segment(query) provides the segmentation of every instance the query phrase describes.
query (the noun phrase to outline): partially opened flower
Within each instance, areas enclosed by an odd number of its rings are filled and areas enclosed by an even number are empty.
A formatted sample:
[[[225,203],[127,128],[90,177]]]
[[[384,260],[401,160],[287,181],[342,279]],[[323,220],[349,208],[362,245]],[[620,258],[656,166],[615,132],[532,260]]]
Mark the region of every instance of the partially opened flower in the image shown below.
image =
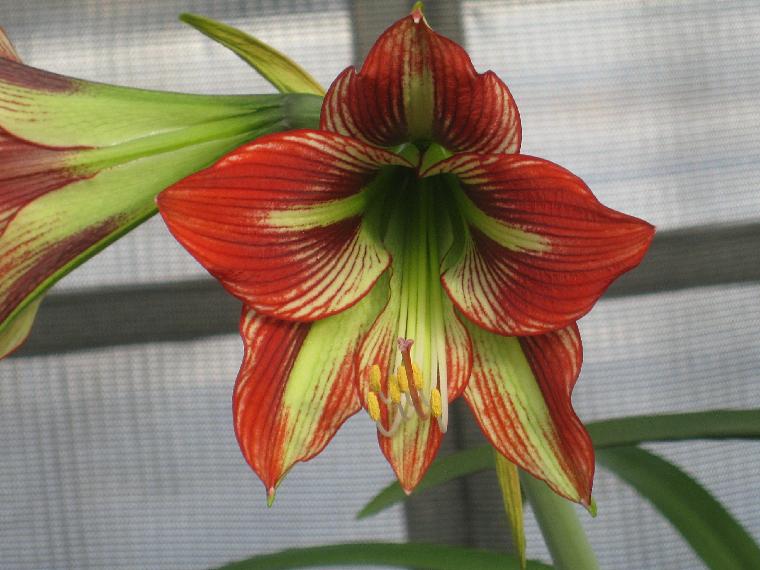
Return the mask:
[[[202,96],[139,90],[89,82],[45,72],[22,64],[7,38],[0,29],[0,257],[0,359],[14,350],[26,339],[44,292],[64,274],[155,213],[154,195],[179,179],[208,165],[227,152],[260,135],[309,123],[293,121],[307,116],[310,105],[319,109],[319,97],[306,95]]]
[[[654,234],[650,224],[602,206],[578,177],[548,161],[518,154],[521,136],[518,110],[505,84],[491,72],[478,75],[463,48],[430,30],[418,7],[380,36],[359,73],[349,67],[331,86],[322,105],[321,131],[303,130],[264,137],[229,154],[213,166],[178,183],[158,196],[159,209],[175,237],[245,305],[240,325],[246,351],[234,392],[234,425],[243,454],[265,484],[270,495],[293,464],[319,454],[345,420],[363,407],[377,424],[380,445],[406,491],[416,486],[434,457],[448,423],[448,403],[462,394],[495,449],[572,500],[589,503],[594,466],[591,440],[572,409],[570,395],[581,365],[581,341],[575,321],[585,314],[615,278],[639,263]]]

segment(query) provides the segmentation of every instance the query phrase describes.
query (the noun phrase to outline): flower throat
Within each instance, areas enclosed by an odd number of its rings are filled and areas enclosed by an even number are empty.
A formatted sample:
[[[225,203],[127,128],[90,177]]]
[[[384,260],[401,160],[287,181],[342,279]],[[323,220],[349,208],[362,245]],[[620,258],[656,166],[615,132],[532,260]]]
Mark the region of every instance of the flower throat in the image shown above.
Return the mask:
[[[367,409],[382,435],[389,437],[396,433],[404,422],[416,418],[420,421],[435,419],[442,433],[447,429],[449,392],[444,303],[450,303],[440,283],[441,261],[451,242],[451,201],[441,177],[420,178],[411,170],[397,168],[394,187],[381,209],[385,228],[381,229],[384,244],[394,259],[388,283],[390,294],[389,304],[382,317],[386,328],[397,338],[396,345],[387,356],[376,361],[365,372],[369,386]]]

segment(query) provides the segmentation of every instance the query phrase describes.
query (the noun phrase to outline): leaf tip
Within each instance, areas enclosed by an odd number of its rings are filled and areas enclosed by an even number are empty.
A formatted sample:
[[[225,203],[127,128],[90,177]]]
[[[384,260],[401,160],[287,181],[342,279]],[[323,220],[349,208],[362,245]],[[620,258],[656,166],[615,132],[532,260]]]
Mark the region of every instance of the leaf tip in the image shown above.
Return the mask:
[[[179,20],[183,22],[192,25],[202,17],[194,13],[186,12],[182,12],[178,17]]]
[[[359,511],[356,515],[356,520],[362,520],[367,518],[372,514],[372,509],[371,504],[368,504]]]

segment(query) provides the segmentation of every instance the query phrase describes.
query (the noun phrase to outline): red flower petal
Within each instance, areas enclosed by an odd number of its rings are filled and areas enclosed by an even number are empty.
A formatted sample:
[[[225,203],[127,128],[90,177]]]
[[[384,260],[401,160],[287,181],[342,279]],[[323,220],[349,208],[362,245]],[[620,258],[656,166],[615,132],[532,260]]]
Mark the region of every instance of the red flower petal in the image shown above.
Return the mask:
[[[456,43],[432,31],[425,20],[417,13],[399,21],[383,33],[372,48],[359,73],[353,67],[345,70],[332,84],[326,95],[322,110],[322,128],[357,138],[381,146],[390,146],[409,141],[433,140],[453,151],[468,151],[488,153],[510,153],[519,151],[521,135],[519,114],[515,103],[505,84],[493,73],[478,74],[466,52]]]
[[[447,291],[460,310],[481,327],[503,335],[523,336],[556,330],[573,322],[589,311],[613,280],[639,264],[651,241],[655,229],[646,222],[610,209],[599,203],[582,180],[560,167],[547,161],[522,155],[486,155],[460,154],[435,165],[423,175],[454,173],[459,177],[463,189],[455,189],[461,212],[470,228],[463,244],[446,259],[447,269],[442,278]]]
[[[498,336],[470,325],[468,329],[473,339],[474,362],[473,373],[465,392],[465,397],[484,433],[497,450],[511,461],[547,483],[556,492],[574,501],[589,505],[594,471],[594,453],[590,437],[572,408],[571,394],[582,364],[582,347],[578,327],[574,324],[564,329],[544,335],[519,338]]]
[[[245,346],[245,355],[237,380],[233,397],[234,427],[243,455],[264,483],[271,498],[281,479],[296,462],[305,461],[319,453],[328,443],[345,420],[361,408],[355,388],[355,353],[359,340],[382,306],[382,300],[376,295],[370,295],[354,307],[335,316],[313,323],[284,321],[258,314],[250,308],[244,308],[240,328]]]
[[[159,209],[174,236],[233,294],[260,313],[287,319],[310,321],[336,313],[355,303],[366,294],[391,260],[378,238],[368,230],[361,217],[366,201],[366,184],[371,181],[379,166],[388,164],[409,165],[398,156],[339,135],[314,131],[295,131],[261,138],[231,153],[211,167],[185,179],[163,192],[158,199]]]

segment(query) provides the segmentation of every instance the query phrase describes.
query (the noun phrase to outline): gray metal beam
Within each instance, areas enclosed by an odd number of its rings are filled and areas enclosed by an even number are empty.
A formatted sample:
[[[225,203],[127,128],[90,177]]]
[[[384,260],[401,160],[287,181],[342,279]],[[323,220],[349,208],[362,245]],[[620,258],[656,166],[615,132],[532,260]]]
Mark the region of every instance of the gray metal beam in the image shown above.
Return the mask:
[[[211,279],[187,282],[107,288],[90,291],[53,293],[44,301],[28,343],[14,356],[27,356],[80,350],[88,348],[149,342],[178,341],[236,332],[241,305]],[[662,292],[702,286],[752,282],[760,282],[760,222],[745,225],[702,227],[660,233],[656,237],[649,253],[640,267],[621,278],[606,293],[605,298]]]

